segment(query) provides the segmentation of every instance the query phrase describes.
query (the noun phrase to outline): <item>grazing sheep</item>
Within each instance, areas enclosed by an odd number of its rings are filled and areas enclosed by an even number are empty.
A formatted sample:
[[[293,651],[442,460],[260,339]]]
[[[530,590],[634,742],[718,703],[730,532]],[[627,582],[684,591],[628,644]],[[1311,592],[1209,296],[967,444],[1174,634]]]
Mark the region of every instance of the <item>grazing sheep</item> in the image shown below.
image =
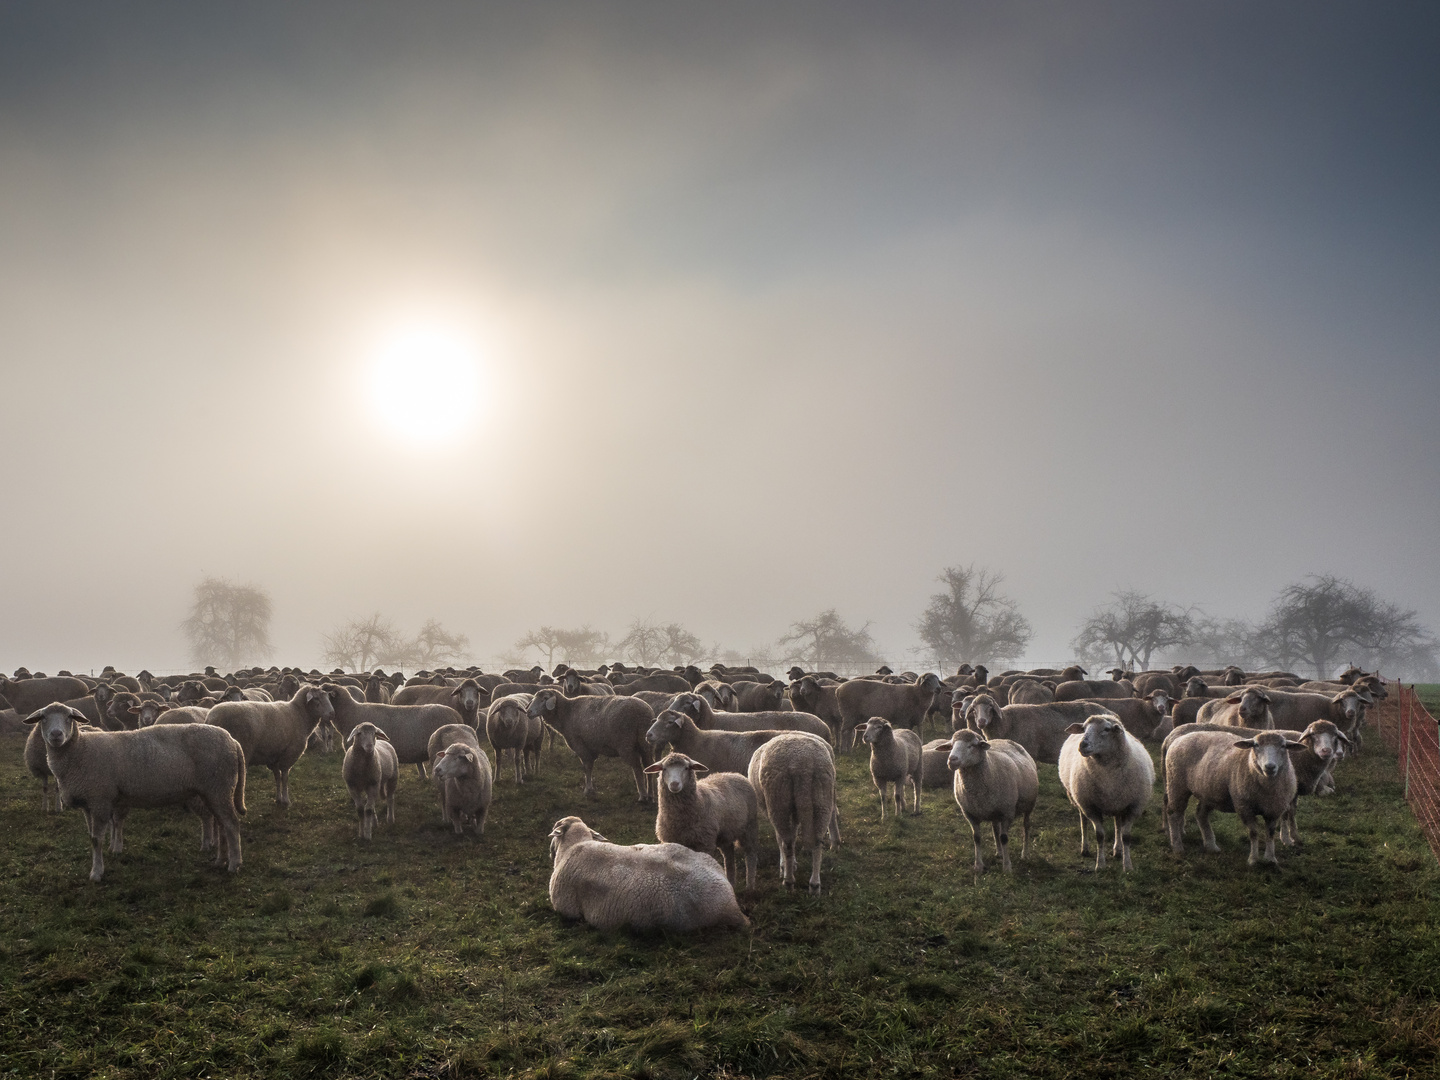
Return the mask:
[[[734,713],[716,712],[705,699],[693,693],[675,695],[669,707],[687,715],[703,730],[745,731],[777,730],[782,731],[800,731],[815,735],[828,741],[830,731],[828,725],[818,717],[801,711],[777,711],[754,713]]]
[[[1123,871],[1132,870],[1131,847],[1131,827],[1147,806],[1153,794],[1155,773],[1150,754],[1116,716],[1104,713],[1068,727],[1069,737],[1061,750],[1058,766],[1059,777],[1070,801],[1080,813],[1081,855],[1088,855],[1088,823],[1094,827],[1097,845],[1096,870],[1105,868],[1105,819],[1114,817],[1115,827],[1113,854],[1121,858]]]
[[[1067,727],[1075,723],[1082,723],[1091,716],[1106,713],[1106,706],[1093,702],[1056,702],[1044,705],[1012,705],[1000,707],[988,693],[955,701],[956,714],[954,722],[956,730],[965,727],[982,732],[989,740],[1008,739],[1021,744],[1037,763],[1058,764],[1060,751],[1068,737]]]
[[[1167,830],[1173,851],[1183,853],[1184,812],[1192,795],[1198,800],[1196,815],[1206,851],[1220,851],[1208,818],[1215,811],[1236,813],[1248,829],[1251,839],[1249,865],[1261,861],[1257,820],[1265,818],[1264,861],[1275,863],[1275,829],[1295,799],[1298,784],[1290,753],[1304,748],[1304,744],[1270,729],[1242,740],[1225,731],[1196,729],[1172,735],[1163,753]]]
[[[385,732],[369,722],[362,722],[354,727],[344,738],[346,750],[342,765],[342,775],[355,805],[357,816],[357,838],[370,841],[378,815],[376,808],[383,799],[388,805],[387,821],[395,823],[395,803],[398,780],[398,758]]]
[[[436,755],[433,761],[435,782],[441,789],[442,810],[453,825],[455,834],[461,835],[466,821],[473,823],[478,834],[483,835],[493,789],[493,773],[489,759],[483,750],[466,742],[454,742]],[[475,739],[474,732],[467,728],[471,739]]]
[[[863,741],[871,747],[870,770],[873,785],[880,798],[881,820],[884,821],[887,787],[893,783],[894,814],[899,817],[903,802],[903,786],[908,782],[913,789],[913,813],[918,815],[921,811],[922,746],[918,734],[911,730],[894,728],[889,721],[881,717],[872,717],[864,727]]]
[[[927,713],[931,711],[938,695],[948,696],[945,688],[935,673],[927,673],[913,683],[901,685],[858,679],[843,684],[836,689],[836,699],[842,715],[839,749],[844,750],[853,745],[853,731],[874,716],[885,718],[895,727],[919,730]]]
[[[579,919],[601,931],[619,930],[689,932],[713,926],[744,930],[749,925],[721,866],[711,857],[679,844],[621,846],[612,843],[573,815],[557,822],[549,835],[554,866],[548,888],[552,907],[566,918]]]
[[[1089,673],[1080,665],[1071,665],[1058,672],[1048,671],[1044,673],[1055,675],[1059,683],[1084,680]],[[1034,674],[1039,674],[1038,669]]]
[[[926,789],[934,789],[949,788],[952,783],[951,771],[948,764],[948,760],[952,747],[952,738],[938,738],[922,746],[921,786]]]
[[[547,687],[536,692],[527,710],[527,716],[542,719],[560,734],[580,760],[584,771],[584,792],[587,797],[596,797],[593,776],[594,761],[600,756],[617,757],[631,768],[635,780],[639,802],[646,805],[652,801],[644,768],[652,762],[644,735],[654,720],[654,712],[643,702],[626,696],[566,698],[558,689]]]
[[[486,714],[485,727],[486,736],[497,752],[496,768],[502,768],[505,751],[511,751],[516,785],[524,784],[524,774],[538,775],[542,741],[546,725],[540,718],[528,716],[527,711],[533,699],[533,694],[521,693],[499,698],[492,702]]]
[[[752,757],[747,775],[756,793],[759,807],[773,825],[779,849],[781,880],[787,888],[793,887],[796,878],[797,846],[811,850],[810,893],[821,893],[821,846],[828,832],[832,847],[840,843],[838,809],[836,804],[834,755],[828,742],[818,736],[799,732],[787,732],[762,745]]]
[[[334,709],[334,723],[341,735],[346,736],[360,722],[371,722],[385,732],[401,764],[414,764],[421,778],[425,779],[429,739],[436,730],[448,724],[462,722],[461,716],[455,709],[443,704],[405,705],[386,705],[356,701],[344,687],[326,681],[321,688],[328,696]]]
[[[27,716],[25,722],[36,725],[45,747],[48,767],[56,779],[61,804],[84,810],[90,833],[92,856],[91,882],[100,882],[104,873],[103,840],[109,832],[113,851],[120,850],[124,816],[131,808],[182,805],[210,819],[216,836],[216,861],[235,873],[241,865],[240,816],[246,812],[244,797],[246,766],[243,750],[227,732],[205,725],[153,727],[142,731],[107,732],[86,729],[83,715],[61,704],[52,704]]]
[[[783,732],[772,730],[738,732],[701,729],[687,714],[668,709],[663,711],[647,731],[645,738],[655,752],[668,743],[673,750],[688,755],[713,773],[747,773],[753,752],[766,742]]]
[[[738,887],[739,861],[744,858],[746,888],[754,888],[759,847],[758,832],[758,803],[755,790],[747,777],[728,772],[697,779],[697,774],[709,771],[706,766],[683,753],[673,752],[647,768],[647,773],[658,775],[658,803],[655,835],[663,843],[676,843],[708,855],[720,849],[727,879],[733,887]]]
[[[963,729],[955,733],[947,759],[947,767],[954,771],[953,792],[957,806],[971,827],[974,852],[973,870],[978,874],[984,871],[979,825],[990,822],[1004,873],[1012,873],[1008,850],[1009,831],[1016,817],[1023,817],[1021,858],[1028,857],[1030,842],[1030,818],[1038,798],[1038,772],[1033,758],[1020,744],[1008,739],[989,740],[979,731]]]
[[[318,726],[333,719],[334,711],[329,698],[321,689],[309,684],[301,684],[291,700],[279,702],[235,702],[218,704],[209,710],[206,723],[225,730],[238,741],[244,752],[247,766],[260,765],[270,769],[276,780],[276,803],[283,807],[289,807],[288,773],[305,751],[310,736]]]

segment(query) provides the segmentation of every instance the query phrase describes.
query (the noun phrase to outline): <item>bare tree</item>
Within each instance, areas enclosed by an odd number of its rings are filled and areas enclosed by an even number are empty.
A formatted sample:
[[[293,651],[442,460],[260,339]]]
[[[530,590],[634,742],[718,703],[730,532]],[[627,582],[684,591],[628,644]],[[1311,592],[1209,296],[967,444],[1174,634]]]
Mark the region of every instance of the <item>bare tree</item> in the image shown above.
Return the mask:
[[[273,650],[268,635],[273,605],[267,593],[256,586],[233,584],[223,579],[208,576],[195,587],[190,613],[180,626],[189,640],[191,660],[198,665],[213,665],[231,670],[270,655]]]
[[[324,636],[323,658],[327,665],[355,672],[368,671],[382,665],[402,668],[415,666],[410,662],[414,659],[412,646],[393,623],[377,612],[364,619],[352,619]]]
[[[577,629],[567,630],[549,626],[543,626],[529,631],[515,643],[511,657],[523,663],[523,655],[527,649],[536,649],[545,656],[545,667],[553,668],[558,658],[568,663],[589,664],[599,662],[609,647],[609,634],[592,629],[588,624]]]
[[[1255,626],[1243,619],[1219,619],[1197,614],[1192,623],[1192,633],[1183,655],[1176,654],[1177,661],[1211,667],[1221,667],[1232,664],[1252,672],[1266,663],[1257,648]]]
[[[628,627],[626,636],[614,646],[621,659],[647,666],[669,666],[693,663],[705,654],[705,648],[699,637],[679,623],[659,624],[647,618],[637,618]]]
[[[1078,656],[1089,663],[1113,657],[1118,666],[1147,669],[1154,652],[1188,644],[1193,633],[1193,619],[1191,613],[1174,605],[1159,602],[1137,590],[1123,590],[1113,594],[1115,603],[1096,610],[1081,626],[1071,644]]]
[[[458,663],[465,658],[469,645],[468,636],[447,631],[437,619],[432,618],[426,622],[412,643],[414,667],[425,669]]]
[[[562,647],[564,631],[550,626],[541,626],[528,632],[514,643],[512,659],[522,657],[527,649],[534,648],[545,656],[545,666],[549,668],[555,665],[555,652]]]
[[[813,668],[822,667],[853,670],[869,667],[880,661],[875,644],[869,633],[869,622],[857,629],[847,626],[835,609],[827,609],[810,619],[793,622],[790,632],[779,639],[778,644],[786,655],[782,662],[804,664]]]
[[[1306,666],[1320,678],[1333,677],[1343,662],[1356,662],[1363,666],[1384,667],[1409,675],[1432,676],[1437,669],[1436,652],[1440,642],[1419,620],[1416,612],[1379,599],[1374,592],[1332,575],[1312,575],[1281,590],[1256,633],[1257,647],[1266,661],[1281,667]]]
[[[998,587],[1004,575],[972,565],[965,567],[946,567],[938,579],[946,585],[946,591],[933,595],[916,628],[937,666],[943,670],[964,662],[983,663],[993,666],[1015,660],[1023,654],[1033,634],[1032,624],[1020,614],[1014,601],[999,594]]]

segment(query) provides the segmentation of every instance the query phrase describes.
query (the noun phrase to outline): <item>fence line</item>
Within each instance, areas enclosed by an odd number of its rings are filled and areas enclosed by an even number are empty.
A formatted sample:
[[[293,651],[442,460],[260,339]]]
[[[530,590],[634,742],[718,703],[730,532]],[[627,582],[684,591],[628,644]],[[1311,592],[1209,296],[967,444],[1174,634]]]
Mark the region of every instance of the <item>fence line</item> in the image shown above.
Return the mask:
[[[1397,756],[1397,770],[1403,786],[1404,797],[1421,827],[1436,858],[1440,860],[1440,727],[1416,694],[1413,685],[1408,687],[1401,683],[1387,683],[1391,690],[1390,696],[1371,711],[1372,723],[1385,743]]]

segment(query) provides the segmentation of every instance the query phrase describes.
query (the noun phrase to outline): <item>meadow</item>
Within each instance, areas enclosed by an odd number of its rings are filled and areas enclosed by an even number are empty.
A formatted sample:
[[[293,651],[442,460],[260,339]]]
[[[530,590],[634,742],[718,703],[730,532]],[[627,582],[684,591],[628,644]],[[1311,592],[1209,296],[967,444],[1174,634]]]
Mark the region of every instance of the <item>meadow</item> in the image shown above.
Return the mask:
[[[758,887],[740,896],[753,929],[688,937],[605,935],[563,920],[548,906],[548,832],[555,819],[576,812],[616,842],[653,841],[653,813],[636,806],[630,777],[610,759],[597,767],[598,800],[581,798],[579,765],[563,745],[546,752],[540,776],[520,788],[501,775],[485,838],[456,837],[441,825],[430,784],[403,772],[396,823],[359,842],[337,755],[308,754],[292,773],[292,808],[276,808],[268,771],[250,774],[244,868],[232,878],[201,857],[196,818],[164,810],[131,813],[125,854],[108,858],[105,882],[92,886],[83,818],[76,812],[44,816],[15,736],[0,743],[0,1077],[763,1077],[1188,1075],[1371,1077],[1433,1076],[1440,1053],[1440,870],[1400,796],[1393,760],[1372,736],[1362,757],[1342,764],[1335,797],[1301,802],[1301,849],[1280,849],[1280,869],[1246,867],[1248,844],[1232,816],[1216,816],[1223,853],[1204,856],[1192,821],[1183,857],[1164,844],[1157,798],[1136,828],[1135,873],[1093,872],[1052,766],[1043,766],[1035,851],[1011,875],[971,873],[971,838],[947,791],[928,792],[922,816],[881,819],[861,754],[840,761],[843,846],[825,859],[823,896],[781,891],[767,824]]]

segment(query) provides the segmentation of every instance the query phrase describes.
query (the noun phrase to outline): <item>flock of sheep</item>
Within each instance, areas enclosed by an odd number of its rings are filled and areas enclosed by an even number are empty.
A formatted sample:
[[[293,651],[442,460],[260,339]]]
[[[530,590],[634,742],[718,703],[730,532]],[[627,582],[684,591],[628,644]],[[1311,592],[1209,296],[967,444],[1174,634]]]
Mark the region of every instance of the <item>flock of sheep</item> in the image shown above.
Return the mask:
[[[1250,863],[1275,860],[1275,838],[1295,844],[1297,797],[1328,793],[1337,761],[1359,748],[1365,708],[1387,694],[1382,680],[1352,667],[1333,682],[1305,682],[1291,673],[1181,668],[1089,680],[1081,667],[990,673],[966,664],[953,676],[880,671],[854,679],[792,667],[786,683],[752,667],[660,670],[610,665],[591,671],[560,665],[549,675],[539,667],[488,675],[476,668],[403,676],[271,669],[161,678],[105,671],[99,679],[20,672],[0,680],[0,731],[25,731],[25,764],[39,781],[45,811],[53,778],[60,806],[84,811],[92,848],[92,882],[104,876],[104,845],[121,852],[125,817],[130,808],[182,805],[202,818],[202,846],[231,871],[239,870],[247,769],[264,765],[275,777],[277,804],[289,806],[288,773],[309,746],[344,739],[342,774],[355,806],[358,838],[369,840],[383,805],[391,823],[401,766],[432,777],[442,815],[458,834],[468,825],[483,833],[496,779],[482,737],[502,762],[508,750],[516,785],[538,768],[543,741],[562,738],[583,765],[585,796],[594,796],[593,763],[608,755],[631,767],[640,804],[656,804],[656,845],[615,846],[574,815],[557,822],[550,835],[553,866],[549,895],[557,912],[601,928],[692,930],[749,925],[736,900],[743,859],[745,888],[755,887],[761,816],[769,820],[778,842],[780,879],[793,887],[799,852],[810,852],[809,890],[821,890],[822,848],[840,844],[835,758],[864,741],[883,820],[888,802],[899,815],[907,786],[917,815],[926,789],[949,788],[974,837],[974,870],[983,871],[982,827],[989,823],[1003,871],[1010,872],[1009,831],[1020,818],[1024,858],[1039,790],[1037,763],[1053,764],[1080,821],[1082,855],[1095,835],[1097,869],[1105,866],[1106,821],[1114,819],[1112,855],[1132,870],[1130,830],[1154,795],[1155,766],[1146,742],[1159,743],[1167,834],[1176,853],[1183,850],[1184,812],[1193,797],[1205,848],[1218,851],[1209,818],[1216,811],[1236,814],[1250,832]],[[927,718],[951,733],[922,744]]]

